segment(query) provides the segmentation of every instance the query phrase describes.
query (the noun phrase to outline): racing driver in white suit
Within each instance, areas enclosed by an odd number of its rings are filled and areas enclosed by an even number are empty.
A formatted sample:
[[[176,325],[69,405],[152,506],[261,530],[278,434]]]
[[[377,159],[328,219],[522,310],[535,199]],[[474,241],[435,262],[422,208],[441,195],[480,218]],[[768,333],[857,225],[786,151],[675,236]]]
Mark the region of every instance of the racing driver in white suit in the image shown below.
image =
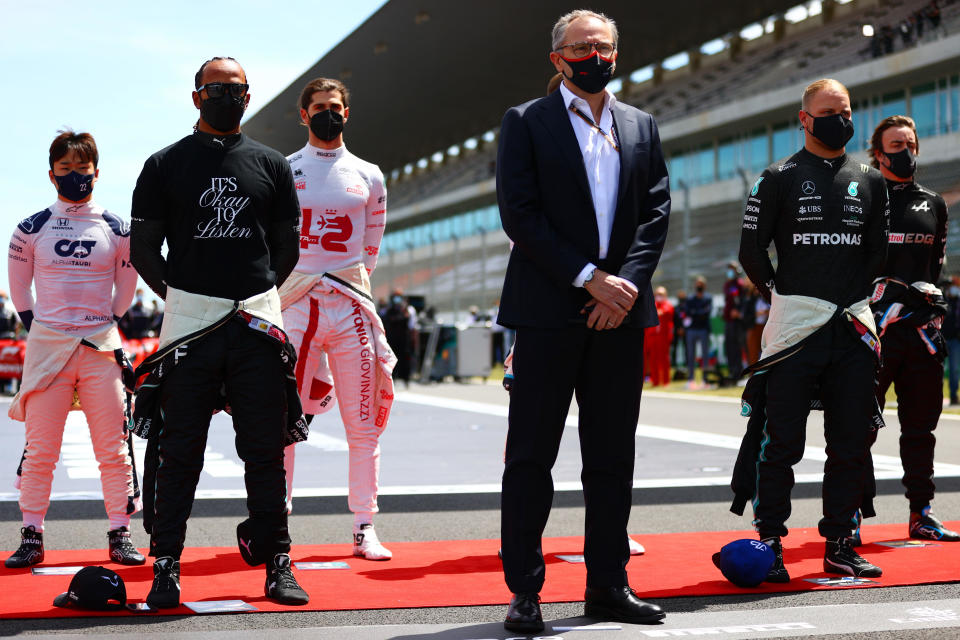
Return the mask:
[[[110,524],[108,535],[111,560],[126,565],[144,565],[145,557],[130,543],[129,517],[140,508],[125,416],[125,397],[121,374],[123,361],[117,319],[125,313],[133,297],[138,276],[129,259],[129,225],[94,202],[92,192],[98,176],[98,151],[93,136],[66,130],[55,138],[49,150],[50,179],[59,193],[55,203],[19,223],[10,240],[8,263],[11,299],[28,333],[22,387],[10,406],[9,417],[25,422],[26,446],[20,470],[20,506],[23,516],[21,547],[4,562],[8,568],[25,568],[43,561],[44,518],[49,506],[54,469],[59,457],[66,419],[77,393],[88,424],[101,479],[104,500]]]
[[[343,126],[349,116],[349,91],[340,81],[320,77],[306,84],[300,96],[300,120],[308,129],[308,144],[289,158],[301,207],[300,257],[294,272],[280,290],[284,324],[298,354],[296,374],[304,411],[309,416],[325,412],[338,402],[349,448],[349,509],[354,513],[353,554],[371,560],[389,560],[393,554],[380,543],[373,526],[373,515],[378,511],[379,437],[385,425],[394,394],[390,374],[396,361],[385,340],[382,322],[377,314],[370,291],[369,277],[376,265],[386,217],[386,192],[380,168],[351,154],[343,144]],[[291,511],[295,444],[285,449],[288,507]]]

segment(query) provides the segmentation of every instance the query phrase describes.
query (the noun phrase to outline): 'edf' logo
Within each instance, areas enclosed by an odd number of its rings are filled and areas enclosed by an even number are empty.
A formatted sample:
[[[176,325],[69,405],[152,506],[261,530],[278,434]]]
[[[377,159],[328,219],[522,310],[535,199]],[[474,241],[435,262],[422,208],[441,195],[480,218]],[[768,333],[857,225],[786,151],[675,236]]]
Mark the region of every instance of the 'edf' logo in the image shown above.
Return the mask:
[[[89,240],[72,240],[64,239],[57,242],[54,247],[55,252],[62,257],[85,258],[91,254],[92,250],[97,241]]]
[[[764,178],[762,175],[756,182],[753,187],[751,191],[751,195],[753,196],[757,195],[759,188],[760,184]]]
[[[858,194],[858,181],[851,181],[847,189],[847,193],[851,196],[856,197]]]

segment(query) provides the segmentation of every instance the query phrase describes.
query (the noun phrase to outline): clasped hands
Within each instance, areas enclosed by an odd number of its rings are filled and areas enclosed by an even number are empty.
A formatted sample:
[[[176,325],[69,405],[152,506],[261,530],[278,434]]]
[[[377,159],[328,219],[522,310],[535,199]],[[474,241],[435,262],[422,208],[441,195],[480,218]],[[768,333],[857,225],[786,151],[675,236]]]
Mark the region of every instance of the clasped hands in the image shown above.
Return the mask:
[[[621,325],[637,299],[638,291],[633,283],[625,279],[597,269],[592,279],[583,286],[591,294],[592,298],[581,310],[581,314],[589,313],[587,320],[587,328],[599,330],[615,329]]]

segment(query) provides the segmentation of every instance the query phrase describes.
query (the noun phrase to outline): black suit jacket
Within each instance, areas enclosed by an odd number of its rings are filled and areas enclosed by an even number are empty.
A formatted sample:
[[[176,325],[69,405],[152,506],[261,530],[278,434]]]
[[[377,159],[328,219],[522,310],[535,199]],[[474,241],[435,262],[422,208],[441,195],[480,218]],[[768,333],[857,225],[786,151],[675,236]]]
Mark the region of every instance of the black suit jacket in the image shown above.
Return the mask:
[[[613,118],[620,145],[620,171],[617,202],[607,258],[599,259],[599,235],[590,189],[580,147],[559,89],[550,95],[507,110],[502,122],[497,164],[497,195],[503,229],[515,244],[511,252],[502,294],[498,322],[509,327],[559,328],[587,320],[580,311],[591,296],[586,290],[571,283],[588,263],[633,282],[639,290],[638,299],[623,324],[637,329],[658,324],[650,282],[666,240],[670,203],[668,178],[657,127],[651,115],[618,101],[613,108]]]

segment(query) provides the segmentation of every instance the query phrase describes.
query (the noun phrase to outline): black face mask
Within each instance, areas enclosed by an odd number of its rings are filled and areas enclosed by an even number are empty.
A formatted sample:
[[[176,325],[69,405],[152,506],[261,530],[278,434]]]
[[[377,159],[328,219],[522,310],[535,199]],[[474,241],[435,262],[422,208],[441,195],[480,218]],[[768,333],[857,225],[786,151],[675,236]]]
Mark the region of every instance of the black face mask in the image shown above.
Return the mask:
[[[572,75],[568,79],[577,87],[589,94],[594,94],[602,92],[613,75],[614,64],[612,60],[602,58],[595,50],[590,56],[578,59],[571,59],[560,57],[571,67]]]
[[[900,151],[895,153],[884,153],[890,163],[888,170],[896,176],[905,179],[911,178],[914,174],[916,169],[916,158],[912,153],[909,148],[905,148]]]
[[[239,125],[246,108],[245,97],[233,97],[228,94],[217,98],[208,98],[202,102],[200,110],[202,119],[216,131],[227,132],[235,130]]]
[[[344,119],[342,114],[328,109],[314,114],[310,119],[310,131],[318,138],[326,142],[332,141],[342,133],[344,125]]]
[[[92,194],[94,174],[81,174],[75,171],[72,171],[64,176],[53,175],[57,185],[59,194],[68,200],[75,202],[81,201],[88,197]]]
[[[846,118],[839,114],[835,114],[827,116],[815,117],[806,112],[808,116],[813,120],[812,135],[829,148],[835,150],[842,149],[854,134],[854,126],[851,120]]]

